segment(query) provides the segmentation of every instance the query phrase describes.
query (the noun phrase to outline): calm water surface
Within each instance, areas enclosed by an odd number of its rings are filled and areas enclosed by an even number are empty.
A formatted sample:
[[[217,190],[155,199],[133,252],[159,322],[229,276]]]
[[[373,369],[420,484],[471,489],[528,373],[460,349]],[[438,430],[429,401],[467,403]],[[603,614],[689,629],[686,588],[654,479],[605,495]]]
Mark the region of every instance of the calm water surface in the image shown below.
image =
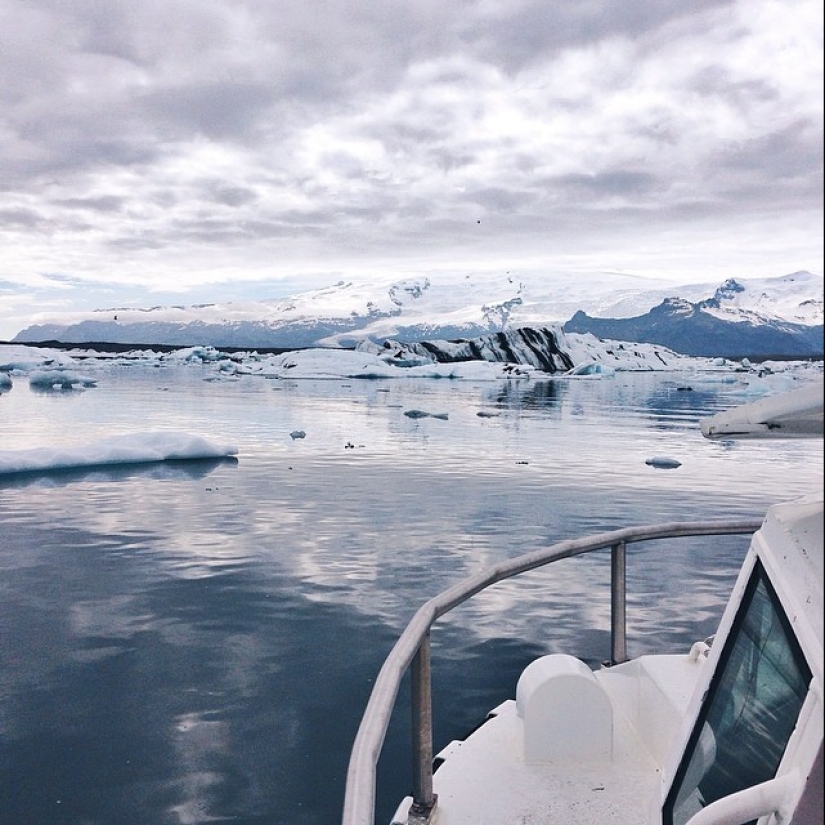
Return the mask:
[[[180,430],[238,444],[238,460],[57,473],[0,480],[0,823],[11,825],[175,825],[214,822],[324,824],[338,822],[350,747],[380,663],[420,602],[489,564],[572,536],[646,522],[761,515],[766,505],[822,485],[821,442],[715,444],[701,439],[697,418],[748,400],[755,378],[724,374],[697,376],[626,374],[611,379],[521,383],[436,381],[269,381],[258,377],[216,381],[206,367],[96,367],[99,386],[83,392],[35,393],[22,378],[0,400],[3,449],[76,444],[102,436],[151,430]],[[595,664],[609,653],[609,555],[565,561],[494,588],[453,613],[433,631],[436,747],[472,728],[492,706],[513,695],[519,672],[537,654],[565,650]],[[732,537],[635,546],[629,555],[628,635],[630,655],[688,646],[713,632],[748,540]],[[381,760],[377,822],[386,822],[410,784],[406,695],[401,697]],[[678,470],[654,470],[643,462],[656,454],[680,459]],[[448,417],[413,419],[403,414],[412,408]]]

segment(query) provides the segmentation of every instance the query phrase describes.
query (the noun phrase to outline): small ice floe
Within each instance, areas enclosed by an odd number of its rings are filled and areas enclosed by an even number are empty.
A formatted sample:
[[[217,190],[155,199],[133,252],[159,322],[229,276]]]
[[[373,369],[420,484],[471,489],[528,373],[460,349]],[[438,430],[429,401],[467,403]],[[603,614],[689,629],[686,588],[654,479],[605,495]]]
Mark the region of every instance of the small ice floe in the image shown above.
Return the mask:
[[[607,377],[614,376],[616,371],[613,367],[597,362],[581,364],[564,373],[564,377]]]
[[[209,363],[224,359],[228,357],[212,346],[194,346],[174,351],[165,356],[164,360],[179,361],[186,363]]]
[[[660,469],[674,469],[681,466],[681,462],[673,458],[664,456],[656,456],[646,459],[645,464]]]
[[[149,463],[169,461],[228,458],[237,454],[237,448],[233,445],[212,443],[201,437],[184,433],[158,432],[113,436],[79,446],[14,450],[0,450],[0,475],[24,472],[43,472],[53,470]]]
[[[0,391],[11,389],[13,384],[10,376],[5,372],[0,371]]]
[[[447,421],[449,417],[448,413],[431,413],[416,409],[412,409],[404,412],[404,416],[414,419],[419,419],[429,417]]]
[[[298,439],[302,439],[306,437],[305,431],[301,430],[295,430],[290,433],[290,436],[293,440]]]
[[[95,379],[84,376],[74,372],[62,370],[42,370],[30,373],[29,378],[30,387],[43,390],[72,390],[78,385],[85,388],[94,387],[98,384]]]
[[[416,409],[405,410],[404,415],[407,417],[414,419],[418,419],[428,417],[430,414],[424,411]]]

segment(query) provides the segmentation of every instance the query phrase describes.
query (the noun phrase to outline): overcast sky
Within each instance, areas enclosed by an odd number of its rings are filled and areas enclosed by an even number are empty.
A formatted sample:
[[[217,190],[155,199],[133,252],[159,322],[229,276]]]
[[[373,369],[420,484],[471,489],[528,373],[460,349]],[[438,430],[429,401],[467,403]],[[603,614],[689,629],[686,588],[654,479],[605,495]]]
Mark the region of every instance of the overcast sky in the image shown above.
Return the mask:
[[[483,270],[615,271],[687,282],[780,275],[800,269],[823,273],[823,14],[820,0],[219,0],[0,0],[0,339],[23,327],[35,311],[274,297],[364,274]]]

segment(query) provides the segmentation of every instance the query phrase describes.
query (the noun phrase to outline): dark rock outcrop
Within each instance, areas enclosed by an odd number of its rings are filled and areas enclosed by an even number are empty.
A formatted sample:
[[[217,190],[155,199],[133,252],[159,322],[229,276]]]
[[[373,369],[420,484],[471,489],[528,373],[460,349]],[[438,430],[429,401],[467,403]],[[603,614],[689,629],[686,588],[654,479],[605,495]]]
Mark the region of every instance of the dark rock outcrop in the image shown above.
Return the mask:
[[[420,363],[450,363],[479,360],[531,366],[549,373],[565,372],[574,366],[572,359],[560,346],[556,332],[550,328],[522,328],[494,333],[471,339],[436,340],[405,343],[389,339],[380,344],[366,342],[358,348],[379,354],[386,362],[399,366],[410,366]]]

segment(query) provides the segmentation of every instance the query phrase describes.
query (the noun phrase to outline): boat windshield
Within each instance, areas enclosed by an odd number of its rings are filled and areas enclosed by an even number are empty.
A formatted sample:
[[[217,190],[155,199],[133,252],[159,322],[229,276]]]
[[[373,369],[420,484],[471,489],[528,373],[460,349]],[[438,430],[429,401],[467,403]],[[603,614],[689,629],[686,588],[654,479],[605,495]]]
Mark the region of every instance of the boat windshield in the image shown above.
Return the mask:
[[[757,562],[727,641],[663,809],[663,825],[683,825],[698,811],[718,799],[774,777],[807,693],[811,673],[776,595],[761,565]]]

